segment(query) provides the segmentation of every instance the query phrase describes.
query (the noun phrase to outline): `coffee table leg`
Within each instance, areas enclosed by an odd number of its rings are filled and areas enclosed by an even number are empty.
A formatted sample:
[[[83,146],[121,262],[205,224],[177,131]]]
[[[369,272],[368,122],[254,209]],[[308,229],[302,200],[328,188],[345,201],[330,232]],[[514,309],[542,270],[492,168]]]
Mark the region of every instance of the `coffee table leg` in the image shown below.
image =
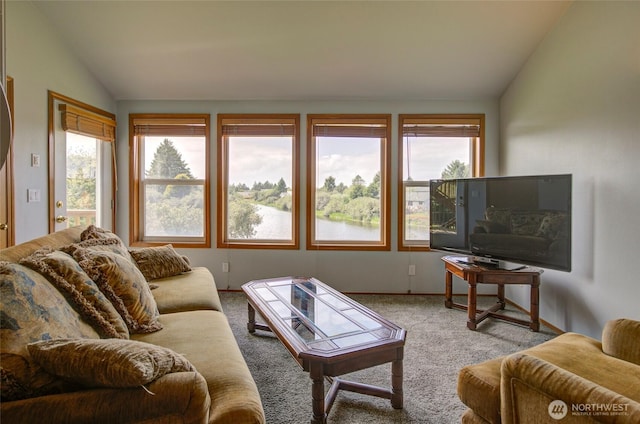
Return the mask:
[[[532,282],[531,286],[530,301],[530,318],[531,322],[530,325],[530,329],[535,332],[538,332],[540,327],[539,320],[539,285],[540,283],[539,276],[536,276]]]
[[[247,328],[250,333],[255,333],[255,323],[256,325],[255,316],[255,309],[248,302],[248,319]]]
[[[398,349],[398,350],[398,359],[392,362],[392,389],[391,404],[394,409],[403,409],[403,348]]]
[[[504,310],[506,305],[504,291],[505,293],[504,284],[498,284],[498,288],[497,292],[498,302],[501,306],[500,307],[501,310]]]
[[[311,420],[311,424],[326,424],[326,419],[325,404],[324,381],[323,368],[321,364],[311,364],[310,369],[310,376],[312,380],[312,406],[313,414]]]

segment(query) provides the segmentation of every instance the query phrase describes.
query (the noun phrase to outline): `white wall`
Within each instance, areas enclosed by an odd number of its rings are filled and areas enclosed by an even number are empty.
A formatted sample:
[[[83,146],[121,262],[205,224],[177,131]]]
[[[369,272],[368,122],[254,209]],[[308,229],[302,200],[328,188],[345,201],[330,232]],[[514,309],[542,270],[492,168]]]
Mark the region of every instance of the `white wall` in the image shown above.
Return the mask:
[[[485,113],[486,173],[496,175],[497,171],[498,137],[498,99],[477,101],[374,102],[370,101],[350,102],[214,102],[125,101],[117,102],[119,181],[128,182],[128,114],[133,113],[206,113],[211,114],[212,140],[216,140],[216,121],[218,113],[301,113],[301,224],[301,246],[300,251],[239,249],[184,249],[195,265],[207,266],[213,273],[220,288],[239,289],[242,284],[254,279],[293,275],[313,276],[332,285],[339,290],[351,292],[444,293],[444,268],[440,253],[397,252],[397,192],[397,122],[399,113]],[[305,234],[306,172],[306,116],[311,113],[392,113],[392,159],[392,248],[391,252],[307,251]],[[117,229],[121,235],[128,235],[128,186],[120,182]],[[211,148],[213,189],[215,185],[216,148]],[[416,276],[408,277],[408,264],[416,264]],[[458,280],[455,287],[457,292],[466,292],[466,286]],[[230,262],[230,273],[222,273],[222,262]],[[212,239],[215,247],[215,215],[212,215]],[[216,211],[216,196],[212,195],[211,211]]]
[[[31,2],[9,0],[6,4],[6,58],[7,74],[14,78],[14,131],[15,209],[16,244],[48,233],[48,176],[47,91],[51,90],[108,111],[115,112],[115,103],[109,94],[70,51],[69,47],[58,37],[54,29]],[[41,189],[41,201],[37,203],[27,203],[27,189]],[[40,155],[42,166],[35,168],[30,166],[31,153]]]
[[[640,284],[634,270],[639,258],[640,234],[640,167],[638,161],[640,157],[640,2],[575,2],[532,56],[500,100],[501,145],[500,152],[501,174],[510,175],[540,173],[573,173],[573,269],[571,273],[548,271],[543,275],[541,290],[541,317],[563,330],[584,333],[599,339],[604,322],[619,317],[640,318]],[[523,305],[529,304],[526,290],[516,289],[508,292],[508,297]]]

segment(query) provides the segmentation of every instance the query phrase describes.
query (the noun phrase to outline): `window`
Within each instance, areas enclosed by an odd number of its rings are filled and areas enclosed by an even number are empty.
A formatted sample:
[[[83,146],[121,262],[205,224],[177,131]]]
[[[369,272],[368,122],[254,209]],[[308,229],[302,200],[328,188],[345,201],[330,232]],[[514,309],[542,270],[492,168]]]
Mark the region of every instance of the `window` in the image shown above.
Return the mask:
[[[299,114],[219,114],[218,119],[218,232],[218,247],[295,249],[299,247],[298,235],[299,223],[299,169]]]
[[[54,92],[48,91],[48,113],[49,147],[51,153],[49,157],[49,224],[50,232],[73,226],[94,224],[106,229],[114,230],[115,222],[115,192],[116,188],[115,161],[115,142],[116,124],[115,115],[111,113]],[[33,157],[32,161],[38,162],[39,157]]]
[[[484,155],[484,115],[399,115],[398,160],[398,250],[428,250],[429,242],[429,224],[430,204],[429,179],[447,179],[482,176],[484,171],[483,167]]]
[[[130,165],[131,245],[148,245],[172,243],[176,247],[210,247],[209,146],[209,114],[131,114],[129,119],[130,145]]]
[[[391,115],[307,115],[308,142],[307,245],[309,249],[356,250],[389,250],[390,192],[389,188]]]

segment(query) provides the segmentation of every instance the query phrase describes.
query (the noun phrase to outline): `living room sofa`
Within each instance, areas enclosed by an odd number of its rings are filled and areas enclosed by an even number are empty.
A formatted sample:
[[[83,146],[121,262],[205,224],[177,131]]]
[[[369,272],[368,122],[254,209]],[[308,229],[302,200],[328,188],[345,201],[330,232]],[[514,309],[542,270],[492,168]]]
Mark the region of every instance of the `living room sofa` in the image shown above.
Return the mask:
[[[2,396],[0,415],[3,423],[201,423],[258,424],[266,422],[258,390],[234,337],[221,305],[212,274],[205,267],[191,267],[187,258],[176,253],[171,246],[128,249],[115,234],[90,226],[66,229],[0,251],[0,271],[2,314],[1,338]],[[104,276],[112,272],[119,276],[115,283]],[[126,295],[133,285],[139,289],[133,296]]]
[[[607,423],[640,423],[640,322],[628,319],[610,320],[603,330],[601,341],[576,333],[565,333],[540,345],[510,355],[463,367],[459,373],[457,390],[459,398],[469,408],[462,416],[461,423],[521,424],[602,422]]]

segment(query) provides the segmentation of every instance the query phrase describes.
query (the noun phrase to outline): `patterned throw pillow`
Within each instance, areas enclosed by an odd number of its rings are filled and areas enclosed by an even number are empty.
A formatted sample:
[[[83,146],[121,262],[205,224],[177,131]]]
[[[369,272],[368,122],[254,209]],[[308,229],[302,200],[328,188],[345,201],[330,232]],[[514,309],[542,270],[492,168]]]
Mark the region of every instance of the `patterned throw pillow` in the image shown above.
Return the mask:
[[[27,343],[56,338],[85,338],[98,339],[99,335],[91,326],[82,320],[80,316],[65,299],[63,295],[40,274],[20,264],[5,262],[0,262],[0,302],[2,314],[0,322],[1,384],[0,391],[3,400],[14,400],[47,394],[68,391],[69,387],[43,370],[30,359],[27,350]]]
[[[148,281],[156,279],[168,277],[191,271],[190,265],[187,259],[179,254],[174,250],[173,246],[169,244],[164,246],[141,248],[129,251],[135,262],[142,273]]]
[[[535,236],[546,213],[535,211],[513,211],[511,215],[511,232],[516,235],[531,236]]]
[[[73,256],[74,251],[79,248],[91,248],[94,250],[102,250],[116,253],[128,259],[133,263],[135,263],[128,250],[120,240],[116,238],[93,238],[59,248],[59,249]]]
[[[563,236],[564,231],[565,227],[566,218],[566,214],[562,213],[550,213],[544,216],[541,222],[536,235],[540,237],[543,237],[551,240],[555,240]]]
[[[144,276],[133,262],[117,253],[91,247],[80,247],[76,245],[72,250],[74,258],[110,301],[125,321],[130,333],[148,333],[157,331],[163,328],[158,320],[159,314],[156,302]]]
[[[45,247],[22,259],[20,263],[29,267],[45,277],[62,292],[70,304],[76,309],[87,322],[91,324],[102,337],[129,338],[129,332],[125,323],[122,318],[111,303],[72,257],[64,252]]]
[[[45,369],[52,374],[88,387],[132,388],[147,384],[168,373],[187,371],[196,371],[191,363],[183,356],[167,348],[142,342],[130,340],[111,339],[93,340],[67,339],[46,341],[29,344],[28,349],[32,357]]]
[[[485,214],[486,220],[500,224],[506,228],[507,228],[507,233],[511,231],[511,208],[498,208],[491,206],[485,210]]]
[[[117,240],[120,244],[124,245],[121,239],[114,233],[108,230],[101,228],[97,227],[94,225],[90,225],[80,234],[80,240],[83,241],[93,239],[113,239]]]

